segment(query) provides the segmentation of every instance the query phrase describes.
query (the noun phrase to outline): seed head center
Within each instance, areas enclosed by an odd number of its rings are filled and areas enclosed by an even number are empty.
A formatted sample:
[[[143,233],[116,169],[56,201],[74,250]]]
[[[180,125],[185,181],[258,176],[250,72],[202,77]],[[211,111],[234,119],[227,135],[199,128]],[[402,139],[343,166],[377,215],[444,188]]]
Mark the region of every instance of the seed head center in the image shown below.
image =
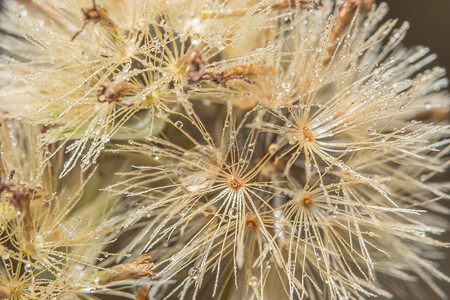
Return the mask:
[[[240,178],[239,178],[234,175],[232,175],[230,179],[228,184],[230,188],[235,189],[233,190],[238,190],[243,187],[243,183],[241,182]]]
[[[305,126],[301,126],[300,129],[301,133],[303,137],[306,142],[312,142],[314,141],[314,137],[313,133],[309,127]]]
[[[313,204],[313,202],[310,196],[308,195],[303,195],[301,198],[301,205],[305,208],[310,208]]]
[[[259,223],[255,216],[248,216],[245,224],[248,229],[254,231],[252,230],[257,230],[259,227]]]

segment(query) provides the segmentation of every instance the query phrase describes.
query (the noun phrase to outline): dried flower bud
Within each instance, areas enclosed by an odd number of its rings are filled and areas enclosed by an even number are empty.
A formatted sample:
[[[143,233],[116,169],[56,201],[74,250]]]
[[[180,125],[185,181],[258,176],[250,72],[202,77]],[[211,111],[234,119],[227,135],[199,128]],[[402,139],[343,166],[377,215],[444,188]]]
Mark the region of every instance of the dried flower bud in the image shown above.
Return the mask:
[[[147,277],[151,278],[155,278],[157,276],[150,270],[154,267],[154,263],[150,262],[151,258],[148,254],[143,254],[131,262],[124,263],[114,266],[106,270],[98,272],[93,276],[98,280],[98,284],[103,285],[113,282],[128,279],[133,279]]]
[[[135,296],[135,300],[150,300],[149,295],[149,291],[150,287],[148,284],[148,286],[141,288]]]
[[[201,53],[199,50],[194,49],[187,54],[185,58],[186,63],[188,63],[188,67],[186,75],[190,80],[197,81],[201,80],[205,73],[206,67],[206,62],[205,62]]]
[[[115,102],[119,102],[121,97],[126,94],[139,92],[143,89],[131,83],[127,82],[118,82],[120,83],[102,84],[98,90],[97,98],[99,102],[106,102],[110,103]]]
[[[104,8],[96,5],[95,0],[93,0],[93,6],[89,8],[83,8],[81,9],[84,15],[84,21],[81,29],[72,36],[71,41],[73,41],[79,34],[83,32],[86,26],[91,21],[94,25],[98,23],[102,26],[112,31],[116,36],[118,33],[118,27],[110,17],[108,11]]]

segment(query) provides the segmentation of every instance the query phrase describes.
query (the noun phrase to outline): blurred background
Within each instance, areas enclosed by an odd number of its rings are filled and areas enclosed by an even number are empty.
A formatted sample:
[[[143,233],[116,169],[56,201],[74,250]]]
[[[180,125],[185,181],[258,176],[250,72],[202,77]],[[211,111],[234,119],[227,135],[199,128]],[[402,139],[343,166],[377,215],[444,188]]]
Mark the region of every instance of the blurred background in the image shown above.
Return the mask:
[[[429,47],[432,53],[438,54],[438,59],[434,62],[432,66],[438,66],[445,67],[450,73],[450,0],[386,0],[390,7],[389,18],[398,18],[400,22],[406,21],[410,21],[410,28],[403,43],[408,46],[422,45]],[[382,1],[375,0],[378,3]]]
[[[410,21],[410,28],[403,43],[409,47],[417,45],[421,45],[429,47],[432,53],[436,53],[439,58],[429,67],[438,66],[446,68],[448,73],[447,75],[450,79],[450,0],[411,0],[407,1],[403,0],[386,0],[390,7],[389,18],[398,18],[400,22],[406,21]],[[447,257],[443,263],[441,269],[448,277],[450,274],[450,249],[446,250]],[[445,283],[441,284],[449,297],[450,295],[450,284]],[[447,232],[441,240],[450,241],[450,232]],[[450,169],[442,179],[449,181],[450,175]],[[450,92],[450,86],[446,89]],[[450,208],[450,202],[446,205]],[[450,222],[450,215],[448,219]]]

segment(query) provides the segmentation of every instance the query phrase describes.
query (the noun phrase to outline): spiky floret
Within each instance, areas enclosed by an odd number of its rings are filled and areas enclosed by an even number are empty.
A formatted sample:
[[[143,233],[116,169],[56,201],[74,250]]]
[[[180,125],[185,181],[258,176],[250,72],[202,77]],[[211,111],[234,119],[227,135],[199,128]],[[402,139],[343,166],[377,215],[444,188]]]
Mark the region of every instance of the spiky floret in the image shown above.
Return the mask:
[[[221,90],[206,83],[187,92],[188,100],[210,100],[209,109],[219,120],[215,122],[201,110],[202,105],[184,102],[184,110],[169,112],[168,122],[176,129],[166,129],[170,135],[149,138],[148,143],[122,146],[121,150],[157,158],[156,162],[126,174],[126,180],[111,189],[128,195],[142,207],[124,223],[143,230],[128,247],[161,252],[160,275],[164,281],[180,281],[167,297],[177,293],[182,297],[199,295],[210,281],[215,283],[210,293],[224,296],[224,288],[217,290],[218,282],[225,279],[234,282],[240,297],[270,298],[269,281],[280,282],[289,298],[356,298],[380,295],[389,296],[394,292],[378,284],[388,276],[412,279],[416,275],[430,284],[438,294],[443,294],[429,278],[434,275],[443,280],[449,279],[416,254],[431,245],[448,246],[427,236],[442,232],[441,228],[425,225],[430,221],[420,215],[427,209],[446,211],[436,200],[448,197],[444,186],[431,186],[418,180],[445,169],[446,163],[433,153],[434,149],[447,145],[448,127],[413,122],[424,102],[432,101],[428,106],[446,108],[445,95],[428,97],[430,81],[437,87],[446,84],[441,68],[409,78],[432,58],[426,57],[427,49],[420,47],[409,51],[398,47],[408,25],[394,31],[395,21],[389,21],[377,29],[378,24],[387,9],[384,5],[363,14],[353,14],[351,23],[339,33],[328,19],[329,3],[324,1],[324,9],[308,12],[286,9],[288,19],[279,26],[286,36],[274,34],[274,42],[262,51],[275,54],[259,60],[265,71],[251,74],[252,81],[234,81]],[[215,80],[202,65],[205,61],[198,52],[193,60],[197,72],[194,81]],[[398,257],[405,250],[411,264],[399,260],[390,271],[387,267],[391,257]],[[404,196],[397,188],[411,182],[419,189]],[[256,194],[241,168],[254,171]],[[419,244],[414,248],[389,249],[389,244],[409,245],[411,240]],[[329,47],[329,34],[333,30],[340,40],[336,47]],[[227,117],[221,117],[216,107],[226,105]],[[162,296],[165,289],[150,289],[150,294]],[[252,244],[255,237],[260,241],[257,248],[240,246]],[[228,128],[230,120],[238,120],[239,126]],[[407,168],[415,168],[414,175],[406,176]],[[273,268],[261,270],[263,260]],[[247,72],[240,64],[239,75],[246,76]],[[233,12],[222,18],[236,18]]]
[[[105,247],[113,238],[112,233],[118,228],[111,217],[111,210],[117,197],[97,191],[100,182],[98,171],[89,175],[78,172],[70,174],[66,180],[58,180],[58,175],[62,167],[62,160],[54,156],[50,164],[46,162],[46,146],[38,140],[37,128],[17,122],[2,120],[0,148],[0,251],[2,258],[0,265],[1,270],[0,277],[2,298],[21,299],[53,298],[59,295],[93,293],[93,291],[106,293],[116,285],[115,281],[154,275],[149,273],[133,271],[130,265],[114,266],[108,269],[112,264],[100,263],[104,256],[113,254],[105,251]],[[85,190],[94,190],[97,195],[91,194],[89,198],[84,194]],[[147,262],[148,258],[139,264],[150,268],[154,265]]]
[[[94,163],[104,146],[112,139],[140,138],[149,133],[158,133],[164,124],[165,109],[173,108],[184,99],[182,94],[189,78],[186,74],[189,63],[184,59],[194,49],[201,50],[206,62],[212,58],[229,56],[224,51],[225,47],[234,46],[244,39],[241,30],[254,27],[246,18],[233,22],[226,22],[225,27],[215,25],[210,29],[219,28],[223,31],[209,38],[196,32],[187,31],[167,22],[174,3],[159,1],[137,1],[124,6],[120,1],[104,4],[93,2],[89,6],[86,1],[81,7],[84,15],[84,23],[79,25],[78,9],[81,3],[56,4],[51,1],[26,1],[19,4],[10,2],[2,26],[7,31],[18,18],[21,23],[19,31],[12,37],[6,34],[3,48],[10,52],[7,41],[16,39],[16,35],[22,35],[26,40],[21,40],[23,47],[14,52],[14,59],[1,61],[4,71],[20,70],[23,76],[8,79],[7,91],[21,102],[6,102],[1,105],[10,115],[31,117],[35,122],[46,125],[44,137],[48,143],[62,141],[71,145],[65,150],[72,153],[62,172],[62,177],[80,161],[84,169]],[[48,76],[41,76],[44,67]],[[13,14],[22,8],[20,15]],[[255,26],[256,33],[262,29]],[[143,11],[153,11],[144,15]],[[81,26],[81,31],[73,32]],[[213,68],[217,64],[207,64]],[[25,83],[26,91],[21,88]],[[37,21],[39,26],[33,26]]]

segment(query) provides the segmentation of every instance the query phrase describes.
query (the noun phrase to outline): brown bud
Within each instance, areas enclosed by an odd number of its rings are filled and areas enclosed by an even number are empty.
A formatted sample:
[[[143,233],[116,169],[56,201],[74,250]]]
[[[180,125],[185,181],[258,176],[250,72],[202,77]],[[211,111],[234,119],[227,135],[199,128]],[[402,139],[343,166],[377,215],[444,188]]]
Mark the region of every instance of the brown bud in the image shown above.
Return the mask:
[[[98,89],[97,98],[99,102],[106,102],[110,103],[112,102],[116,102],[124,95],[128,93],[133,93],[141,91],[142,89],[135,85],[131,83],[127,82],[122,82],[118,83],[105,84],[99,86],[101,87]]]
[[[104,8],[96,5],[95,0],[93,0],[93,6],[89,8],[83,8],[81,9],[84,15],[84,21],[82,27],[79,31],[75,33],[71,39],[72,42],[79,34],[83,32],[86,26],[91,21],[94,25],[98,23],[103,27],[110,30],[115,34],[118,34],[118,27],[110,17],[108,11]]]
[[[102,285],[117,281],[128,279],[135,279],[139,278],[148,277],[153,279],[157,276],[150,270],[154,267],[154,263],[150,262],[151,258],[148,254],[143,254],[131,262],[125,263],[114,266],[106,270],[98,272],[94,275],[98,280],[98,284]]]

